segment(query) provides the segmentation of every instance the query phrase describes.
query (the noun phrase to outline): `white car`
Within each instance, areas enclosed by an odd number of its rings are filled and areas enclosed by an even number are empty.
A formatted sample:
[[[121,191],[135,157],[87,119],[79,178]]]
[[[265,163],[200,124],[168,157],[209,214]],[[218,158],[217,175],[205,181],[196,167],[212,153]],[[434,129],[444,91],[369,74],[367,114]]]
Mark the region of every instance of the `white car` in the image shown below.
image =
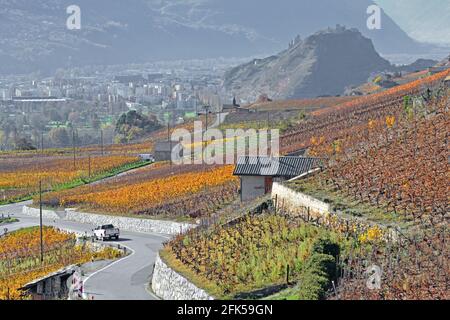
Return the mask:
[[[119,229],[114,227],[113,225],[102,225],[104,226],[100,226],[95,229],[94,230],[94,236],[96,240],[100,240],[102,241],[114,239],[117,240],[119,239],[120,233]]]

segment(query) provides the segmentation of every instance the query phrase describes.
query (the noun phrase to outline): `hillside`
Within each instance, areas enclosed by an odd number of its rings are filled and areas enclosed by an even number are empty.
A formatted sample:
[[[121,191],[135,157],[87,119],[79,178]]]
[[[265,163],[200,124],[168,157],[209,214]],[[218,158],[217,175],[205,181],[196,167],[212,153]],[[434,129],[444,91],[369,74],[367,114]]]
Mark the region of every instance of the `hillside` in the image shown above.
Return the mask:
[[[312,118],[306,123],[302,124],[285,135],[281,139],[282,153],[285,154],[313,146],[317,140],[322,140],[322,142],[332,143],[341,137],[347,134],[356,128],[366,124],[373,119],[378,119],[387,116],[397,115],[403,111],[404,97],[409,96],[420,95],[428,88],[432,89],[441,85],[443,80],[450,74],[449,70],[437,74],[423,78],[389,89],[382,92],[362,97],[327,108],[318,110],[311,113]]]
[[[51,72],[60,67],[141,62],[156,60],[251,56],[281,50],[300,30],[302,37],[331,25],[340,24],[357,28],[373,40],[377,49],[383,53],[418,53],[424,48],[410,38],[383,12],[383,29],[374,31],[366,29],[367,7],[373,3],[369,0],[346,1],[321,0],[311,1],[286,0],[274,6],[272,0],[223,1],[207,0],[179,1],[136,0],[126,2],[115,0],[80,0],[75,3],[81,8],[81,30],[67,30],[66,25],[66,8],[74,3],[68,0],[0,0],[0,73],[18,73],[36,71]],[[284,17],[272,24],[274,17]]]
[[[347,29],[342,26],[335,29],[330,29],[318,32],[275,56],[253,61],[235,68],[226,73],[224,83],[225,88],[242,99],[251,101],[261,94],[266,94],[273,99],[284,99],[307,98],[327,95],[334,96],[342,93],[347,86],[362,83],[374,72],[390,69],[391,65],[376,52],[371,40],[367,39],[357,29]]]

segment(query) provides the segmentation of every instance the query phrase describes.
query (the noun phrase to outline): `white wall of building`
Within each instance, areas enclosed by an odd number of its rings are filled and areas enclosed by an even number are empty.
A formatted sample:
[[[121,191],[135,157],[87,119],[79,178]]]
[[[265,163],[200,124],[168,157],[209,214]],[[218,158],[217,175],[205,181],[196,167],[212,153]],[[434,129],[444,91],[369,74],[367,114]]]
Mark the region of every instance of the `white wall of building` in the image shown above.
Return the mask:
[[[265,195],[265,177],[255,176],[242,176],[241,179],[241,197],[242,201],[247,201],[252,200]]]

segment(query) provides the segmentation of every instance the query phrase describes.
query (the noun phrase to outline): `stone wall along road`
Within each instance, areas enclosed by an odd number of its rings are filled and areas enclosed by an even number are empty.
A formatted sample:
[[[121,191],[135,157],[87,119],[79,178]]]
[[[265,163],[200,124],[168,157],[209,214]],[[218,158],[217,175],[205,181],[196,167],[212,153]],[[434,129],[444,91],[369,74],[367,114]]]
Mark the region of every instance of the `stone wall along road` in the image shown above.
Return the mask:
[[[197,287],[182,276],[166,265],[159,255],[156,258],[151,287],[153,292],[159,297],[164,300],[214,300],[214,298],[205,291]]]
[[[122,230],[134,232],[151,233],[175,235],[188,230],[197,226],[194,224],[183,223],[159,220],[134,218],[97,214],[78,212],[72,209],[67,209],[64,211],[43,210],[43,217],[46,219],[58,220],[59,219],[93,225],[99,225],[112,224],[116,227]],[[27,206],[24,206],[22,212],[25,215],[35,217],[39,217],[39,209]]]

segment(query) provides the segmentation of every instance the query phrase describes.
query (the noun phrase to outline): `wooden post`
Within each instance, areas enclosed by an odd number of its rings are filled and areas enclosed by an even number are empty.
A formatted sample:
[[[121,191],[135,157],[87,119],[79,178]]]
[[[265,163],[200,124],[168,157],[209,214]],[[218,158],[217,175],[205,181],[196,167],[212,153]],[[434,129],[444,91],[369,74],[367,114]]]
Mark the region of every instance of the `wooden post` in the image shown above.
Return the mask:
[[[275,198],[275,213],[277,213],[278,209],[278,196],[276,193]]]
[[[332,284],[334,292],[336,297],[338,297],[337,289],[334,281],[332,281]]]
[[[290,267],[288,263],[287,267],[286,282],[287,285],[289,285],[289,279]]]

